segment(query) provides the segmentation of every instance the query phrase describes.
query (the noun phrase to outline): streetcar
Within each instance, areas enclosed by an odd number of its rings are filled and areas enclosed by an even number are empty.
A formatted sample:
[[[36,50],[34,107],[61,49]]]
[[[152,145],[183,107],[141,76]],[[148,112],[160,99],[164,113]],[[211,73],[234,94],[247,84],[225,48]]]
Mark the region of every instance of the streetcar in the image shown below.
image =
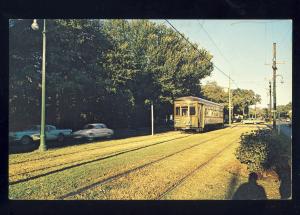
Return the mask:
[[[201,132],[209,128],[216,128],[224,126],[224,121],[223,114],[224,107],[223,105],[197,97],[189,96],[185,96],[187,97],[182,97],[175,99],[174,104],[174,130],[192,130],[197,132]]]

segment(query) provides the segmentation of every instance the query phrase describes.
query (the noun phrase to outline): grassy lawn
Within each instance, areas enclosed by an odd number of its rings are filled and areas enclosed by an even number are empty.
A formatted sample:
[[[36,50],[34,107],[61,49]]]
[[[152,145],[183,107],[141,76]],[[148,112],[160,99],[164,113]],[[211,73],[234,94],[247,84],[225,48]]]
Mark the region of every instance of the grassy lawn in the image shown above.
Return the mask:
[[[181,179],[186,174],[196,168],[200,164],[204,162],[215,154],[215,151],[218,146],[224,146],[224,138],[221,137],[213,141],[207,142],[196,147],[191,150],[187,150],[155,164],[121,178],[86,191],[69,199],[155,199],[164,191],[175,182]],[[236,131],[227,136],[232,141],[226,141],[225,146],[237,140],[233,138],[237,136]]]
[[[20,156],[21,158],[15,155],[10,161],[9,176],[10,174],[10,182],[13,182],[22,179],[45,173],[66,167],[79,164],[101,158],[121,152],[134,149],[153,144],[171,140],[178,138],[183,138],[187,136],[186,134],[175,133],[171,135],[159,136],[157,138],[149,137],[148,139],[125,141],[108,141],[91,144],[87,144],[85,147],[81,146],[77,148],[73,146],[69,148],[48,151],[44,153],[40,152],[29,153],[24,156]]]
[[[193,174],[176,188],[165,195],[162,199],[229,199],[237,186],[247,180],[247,170],[235,158],[233,152],[237,146],[239,137],[242,133],[256,129],[256,126],[238,126],[229,128],[198,134],[188,134],[177,132],[168,132],[158,135],[129,138],[118,140],[110,140],[82,145],[50,150],[44,153],[36,152],[10,155],[9,162],[9,169],[10,183],[16,183],[9,186],[9,199],[59,199],[63,198],[70,199],[157,199],[160,194],[186,175],[193,171],[200,165],[215,155],[224,148],[224,151],[209,163]],[[278,181],[258,181],[264,186],[269,198],[278,199],[278,192],[272,191],[278,189]],[[126,175],[104,183],[100,183],[112,176],[132,170],[145,164],[145,166]],[[120,152],[120,154],[112,156]]]

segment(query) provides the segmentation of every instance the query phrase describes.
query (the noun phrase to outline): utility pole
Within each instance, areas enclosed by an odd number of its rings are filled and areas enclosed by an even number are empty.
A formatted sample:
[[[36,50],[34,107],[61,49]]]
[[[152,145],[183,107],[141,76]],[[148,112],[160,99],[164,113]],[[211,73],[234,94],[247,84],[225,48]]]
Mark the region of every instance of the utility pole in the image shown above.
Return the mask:
[[[151,102],[151,131],[152,137],[154,134],[154,115],[153,106],[153,102]]]
[[[271,85],[271,81],[269,81],[269,118],[270,122],[272,118],[272,94]]]
[[[270,113],[270,121],[271,119],[271,115],[273,115],[273,129],[276,129],[276,78],[277,76],[281,76],[282,79],[282,77],[281,75],[277,75],[276,73],[277,67],[276,65],[278,64],[282,64],[286,63],[284,61],[280,62],[279,63],[276,59],[276,43],[273,43],[273,61],[272,65],[273,73],[273,110],[271,110],[271,103],[272,105],[271,96],[272,95],[271,88],[271,81],[269,81],[270,103],[270,112],[274,112],[272,113],[274,114]],[[265,62],[265,65],[269,65],[271,64],[266,64]],[[282,82],[283,84],[283,81]]]
[[[273,129],[276,129],[276,69],[277,71],[276,62],[276,43],[273,43],[273,62],[272,66],[273,72]]]
[[[229,125],[231,125],[231,95],[230,80],[230,73],[229,75],[229,87],[228,91],[229,95],[228,93],[229,99],[229,103],[228,107],[229,115]]]

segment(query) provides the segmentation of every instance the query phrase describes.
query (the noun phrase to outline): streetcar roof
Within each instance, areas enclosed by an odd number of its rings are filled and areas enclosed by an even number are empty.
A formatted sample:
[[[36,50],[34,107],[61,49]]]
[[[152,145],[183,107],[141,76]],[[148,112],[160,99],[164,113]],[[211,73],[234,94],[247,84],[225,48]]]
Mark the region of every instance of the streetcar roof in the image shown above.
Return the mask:
[[[187,96],[185,97],[181,97],[174,100],[177,101],[197,101],[201,103],[206,104],[214,105],[223,107],[225,105],[221,104],[220,104],[207,100],[197,97],[191,96]]]

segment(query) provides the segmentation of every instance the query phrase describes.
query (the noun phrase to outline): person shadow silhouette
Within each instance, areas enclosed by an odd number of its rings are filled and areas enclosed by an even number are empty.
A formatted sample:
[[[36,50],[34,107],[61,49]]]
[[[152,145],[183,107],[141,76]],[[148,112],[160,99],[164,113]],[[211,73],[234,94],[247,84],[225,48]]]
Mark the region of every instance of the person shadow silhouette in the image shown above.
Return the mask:
[[[249,174],[248,182],[241,185],[239,187],[234,194],[232,198],[232,200],[263,200],[267,199],[265,191],[263,187],[257,184],[258,175],[254,172]]]

